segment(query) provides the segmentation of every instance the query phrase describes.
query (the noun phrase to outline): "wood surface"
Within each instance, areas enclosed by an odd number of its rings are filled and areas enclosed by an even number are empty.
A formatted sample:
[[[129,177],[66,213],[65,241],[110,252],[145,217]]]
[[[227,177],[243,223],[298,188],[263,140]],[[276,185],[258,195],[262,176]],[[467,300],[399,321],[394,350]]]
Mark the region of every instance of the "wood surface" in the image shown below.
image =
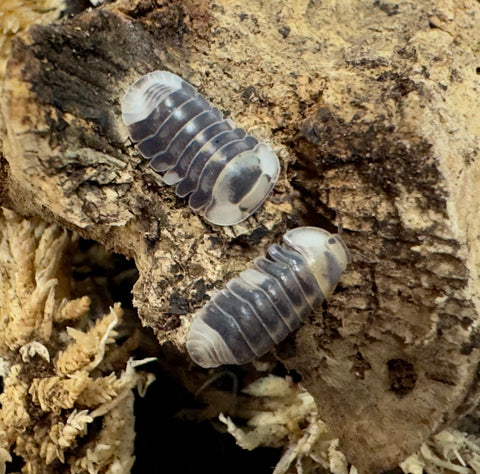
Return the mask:
[[[182,353],[191,316],[211,294],[288,229],[298,225],[320,225],[333,232],[339,224],[352,254],[352,262],[329,304],[275,351],[278,358],[301,375],[303,384],[315,398],[321,416],[340,437],[340,447],[360,472],[371,473],[393,468],[431,435],[472,408],[478,399],[479,349],[479,270],[480,92],[480,3],[464,0],[386,3],[382,1],[233,1],[116,1],[45,26],[34,25],[13,41],[1,97],[3,147],[0,171],[0,204],[24,215],[35,215],[60,224],[134,259],[141,274],[133,292],[142,322],[153,329],[160,343],[169,342]],[[129,139],[120,116],[120,97],[135,79],[155,69],[168,69],[195,85],[213,104],[255,136],[272,144],[282,163],[281,180],[261,210],[243,224],[230,228],[213,227],[201,219],[143,162]]]

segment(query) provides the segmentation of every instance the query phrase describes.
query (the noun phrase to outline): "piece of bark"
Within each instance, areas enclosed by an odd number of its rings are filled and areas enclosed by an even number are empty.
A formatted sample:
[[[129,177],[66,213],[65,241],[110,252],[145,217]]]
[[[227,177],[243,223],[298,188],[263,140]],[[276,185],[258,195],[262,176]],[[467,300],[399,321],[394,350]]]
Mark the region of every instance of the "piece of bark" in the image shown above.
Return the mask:
[[[123,2],[88,12],[49,27],[35,26],[15,42],[7,69],[1,106],[6,133],[3,152],[9,168],[3,171],[3,202],[19,211],[54,220],[135,259],[141,275],[133,294],[144,324],[153,327],[160,342],[170,341],[181,351],[192,314],[211,293],[288,228],[299,224],[324,225],[333,231],[340,215],[346,243],[352,249],[353,261],[331,303],[277,350],[279,358],[302,375],[304,384],[316,399],[321,417],[337,432],[348,459],[362,472],[376,472],[393,467],[418,448],[428,436],[472,407],[478,398],[478,281],[480,220],[478,216],[480,171],[478,152],[480,110],[475,89],[480,87],[474,48],[478,42],[480,4],[467,1],[428,1],[421,4],[333,1],[322,2],[221,2]],[[246,223],[229,229],[207,225],[147,168],[129,142],[120,117],[119,99],[132,80],[154,69],[170,69],[194,84],[221,109],[260,138],[270,140],[280,155],[284,173],[271,199]]]

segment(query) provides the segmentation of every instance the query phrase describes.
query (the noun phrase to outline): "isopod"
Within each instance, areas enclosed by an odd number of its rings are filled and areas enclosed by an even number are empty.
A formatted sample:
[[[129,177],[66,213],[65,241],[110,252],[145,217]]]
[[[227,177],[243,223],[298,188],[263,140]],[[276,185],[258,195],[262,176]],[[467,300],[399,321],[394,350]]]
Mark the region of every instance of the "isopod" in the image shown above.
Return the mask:
[[[253,214],[266,199],[278,179],[280,167],[278,158],[268,145],[260,142],[240,128],[236,128],[232,121],[224,119],[219,110],[213,106],[188,83],[178,76],[167,71],[155,71],[142,77],[129,87],[121,102],[123,120],[128,129],[131,140],[137,143],[137,148],[143,157],[150,160],[150,165],[156,172],[163,173],[162,180],[169,185],[176,185],[175,193],[181,197],[189,196],[189,206],[211,223],[224,226],[237,224]]]
[[[186,345],[190,357],[199,365],[206,368],[227,364],[243,364],[265,354],[299,327],[308,317],[313,309],[333,292],[349,261],[349,252],[341,237],[316,227],[300,227],[288,231],[283,237],[283,244],[272,244],[267,251],[267,257],[260,257],[254,260],[253,264],[227,283],[225,288],[213,296],[212,300],[197,312],[190,327]]]

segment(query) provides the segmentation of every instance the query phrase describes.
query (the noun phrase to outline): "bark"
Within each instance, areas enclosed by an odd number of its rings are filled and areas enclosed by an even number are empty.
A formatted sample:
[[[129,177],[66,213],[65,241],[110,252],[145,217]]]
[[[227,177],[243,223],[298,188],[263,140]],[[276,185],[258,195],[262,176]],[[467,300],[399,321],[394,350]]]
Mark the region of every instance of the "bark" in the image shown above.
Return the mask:
[[[427,437],[471,408],[478,400],[479,241],[480,229],[478,187],[480,172],[478,142],[480,118],[478,60],[480,9],[478,2],[447,0],[392,4],[381,1],[263,2],[155,1],[118,2],[47,26],[36,25],[14,43],[7,68],[1,107],[5,131],[0,190],[1,202],[19,212],[59,223],[134,259],[141,274],[133,292],[143,323],[153,328],[160,342],[169,341],[182,352],[190,319],[211,293],[289,228],[300,224],[321,225],[333,231],[341,221],[345,241],[352,250],[353,261],[331,302],[276,351],[279,359],[302,375],[304,385],[315,398],[322,417],[338,434],[347,457],[361,472],[377,472],[394,466],[417,449]],[[144,164],[130,142],[120,117],[120,97],[133,80],[154,69],[170,69],[198,87],[213,103],[258,137],[271,142],[282,160],[283,174],[271,198],[250,220],[233,228],[212,227],[196,215]]]

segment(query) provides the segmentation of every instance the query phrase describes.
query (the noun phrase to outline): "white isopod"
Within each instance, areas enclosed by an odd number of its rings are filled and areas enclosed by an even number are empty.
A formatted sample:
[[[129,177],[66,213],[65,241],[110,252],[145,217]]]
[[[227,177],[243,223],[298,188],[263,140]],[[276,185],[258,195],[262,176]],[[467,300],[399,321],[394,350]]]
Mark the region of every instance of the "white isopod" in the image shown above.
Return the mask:
[[[349,261],[348,249],[338,234],[331,234],[323,229],[314,227],[300,227],[289,231],[283,236],[283,245],[273,244],[268,249],[268,257],[258,257],[250,267],[228,282],[225,289],[216,294],[213,299],[197,312],[190,327],[186,345],[191,358],[202,367],[216,367],[223,364],[243,364],[265,354],[307,319],[312,310],[333,292]]]
[[[148,159],[154,171],[165,173],[162,179],[166,184],[175,185],[176,194],[181,197],[189,196],[189,206],[211,223],[224,226],[237,224],[253,214],[265,200],[278,178],[280,167],[278,158],[269,146],[251,136],[228,120],[189,84],[178,76],[166,71],[155,71],[140,78],[127,90],[121,102],[123,120],[128,129],[130,137],[144,158]]]

